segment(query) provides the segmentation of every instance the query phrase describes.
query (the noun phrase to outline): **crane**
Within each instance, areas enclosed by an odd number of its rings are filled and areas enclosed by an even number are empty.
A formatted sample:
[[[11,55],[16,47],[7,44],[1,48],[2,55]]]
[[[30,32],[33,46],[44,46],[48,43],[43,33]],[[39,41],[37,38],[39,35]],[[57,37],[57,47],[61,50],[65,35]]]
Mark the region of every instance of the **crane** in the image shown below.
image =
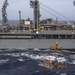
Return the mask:
[[[30,5],[34,10],[34,28],[37,29],[38,29],[38,25],[40,16],[39,3],[39,1],[37,0],[30,0]]]
[[[6,10],[8,4],[7,0],[5,0],[2,7],[2,25],[6,27],[8,26],[8,22]]]
[[[30,0],[30,5],[33,9],[34,15],[34,24],[32,28],[30,25],[29,30],[33,32],[31,33],[35,33],[38,34],[39,32],[44,30],[44,28],[39,25],[40,14],[40,10],[39,6],[40,8],[39,4],[39,0]]]

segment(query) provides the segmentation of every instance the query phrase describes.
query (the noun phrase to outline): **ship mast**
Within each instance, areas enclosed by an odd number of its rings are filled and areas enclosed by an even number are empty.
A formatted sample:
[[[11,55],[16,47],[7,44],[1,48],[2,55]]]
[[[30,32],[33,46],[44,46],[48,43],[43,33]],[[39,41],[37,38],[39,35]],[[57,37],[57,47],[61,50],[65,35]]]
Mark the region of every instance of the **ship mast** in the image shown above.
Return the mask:
[[[73,4],[75,7],[75,0],[74,0]]]
[[[8,22],[6,10],[8,4],[7,0],[5,0],[3,5],[2,8],[2,24],[3,26],[7,26],[8,24]]]
[[[30,0],[30,5],[33,9],[34,13],[34,27],[32,28],[37,29],[38,29],[39,25],[40,12],[39,7],[39,1],[37,0],[32,1],[34,0]]]

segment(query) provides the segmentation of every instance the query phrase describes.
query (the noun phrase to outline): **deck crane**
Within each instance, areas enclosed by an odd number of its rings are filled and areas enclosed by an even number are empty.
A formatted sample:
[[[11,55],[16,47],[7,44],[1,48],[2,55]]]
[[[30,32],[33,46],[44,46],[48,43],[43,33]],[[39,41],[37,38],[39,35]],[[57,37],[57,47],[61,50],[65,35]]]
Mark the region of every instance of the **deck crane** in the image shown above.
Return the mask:
[[[37,0],[32,1],[34,0],[30,0],[30,6],[33,8],[34,12],[34,26],[35,24],[34,28],[37,29],[38,27],[39,17],[40,19],[39,15],[40,17],[39,11],[40,13],[39,8],[39,1]]]
[[[6,10],[8,4],[7,0],[5,0],[2,7],[2,22],[3,28],[5,31],[8,27],[8,22]]]
[[[34,23],[33,27],[29,27],[29,30],[33,31],[33,33],[37,33],[37,34],[41,31],[45,29],[39,25],[40,13],[40,7],[39,9],[40,5],[39,7],[39,1],[37,0],[30,0],[30,5],[33,9],[34,13]]]

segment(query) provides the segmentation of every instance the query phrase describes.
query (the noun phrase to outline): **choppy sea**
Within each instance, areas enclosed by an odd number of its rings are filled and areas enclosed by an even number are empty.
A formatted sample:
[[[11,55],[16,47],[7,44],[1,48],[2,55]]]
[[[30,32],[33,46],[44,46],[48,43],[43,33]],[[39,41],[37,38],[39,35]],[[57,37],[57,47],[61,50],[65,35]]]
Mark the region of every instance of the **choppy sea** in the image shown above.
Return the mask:
[[[75,75],[75,52],[70,50],[70,51],[67,50],[55,51],[48,49],[2,49],[4,50],[0,50],[0,75]],[[49,56],[50,55],[55,55],[65,57],[65,58],[67,61],[67,67],[64,69],[52,69],[50,70],[41,66],[43,59],[45,56]]]

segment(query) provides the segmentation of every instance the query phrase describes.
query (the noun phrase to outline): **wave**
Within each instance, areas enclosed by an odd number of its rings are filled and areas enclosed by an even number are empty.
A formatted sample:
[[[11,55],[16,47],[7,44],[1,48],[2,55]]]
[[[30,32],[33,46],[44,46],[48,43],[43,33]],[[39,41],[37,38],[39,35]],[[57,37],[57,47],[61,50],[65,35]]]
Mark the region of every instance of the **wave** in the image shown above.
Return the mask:
[[[18,53],[8,53],[4,55],[6,55],[16,57],[20,57],[22,55]]]
[[[71,60],[72,59],[75,59],[75,55],[70,55]]]
[[[60,75],[67,75],[67,73],[60,73]]]
[[[71,64],[75,65],[75,60],[73,60],[69,61],[66,63]]]
[[[40,49],[36,48],[34,48],[34,51],[40,51]]]
[[[6,60],[0,60],[0,64],[6,63],[10,60],[8,59],[4,59]]]
[[[41,60],[45,57],[42,55],[38,56],[40,55],[29,54],[25,54],[23,53],[22,55],[35,60]]]
[[[17,59],[22,62],[23,61],[25,60],[23,58],[19,58],[21,59]]]
[[[0,57],[1,55],[3,56],[4,55],[6,58],[7,56],[11,56],[11,57],[18,57],[18,59],[19,61],[24,61],[24,58],[23,57],[26,57],[34,60],[43,60],[45,56],[46,57],[46,56],[54,55],[54,56],[62,56],[65,57],[68,61],[67,62],[72,64],[75,64],[75,61],[74,60],[75,60],[75,54],[68,54],[68,55],[66,55],[62,51],[51,51],[52,50],[45,52],[46,50],[45,50],[44,51],[42,50],[42,51],[39,51],[39,49],[36,48],[36,49],[34,49],[34,51],[31,50],[28,50],[24,52],[24,51],[17,51],[17,50],[15,50],[16,52],[13,51],[12,52],[4,52],[2,53],[2,52],[0,53]],[[39,51],[38,53],[37,51]],[[71,62],[68,62],[71,61]],[[48,50],[48,49],[47,50]],[[66,51],[65,51],[66,52]],[[69,51],[68,51],[69,52]],[[72,60],[73,60],[73,61]]]
[[[26,57],[37,60],[41,60],[47,55],[43,56],[45,55],[39,55],[26,53],[8,53],[4,54],[0,54],[0,57],[2,55],[6,56],[19,57],[19,58],[22,57]],[[18,59],[21,61],[23,59]]]
[[[75,64],[75,60],[72,60],[72,64]]]

